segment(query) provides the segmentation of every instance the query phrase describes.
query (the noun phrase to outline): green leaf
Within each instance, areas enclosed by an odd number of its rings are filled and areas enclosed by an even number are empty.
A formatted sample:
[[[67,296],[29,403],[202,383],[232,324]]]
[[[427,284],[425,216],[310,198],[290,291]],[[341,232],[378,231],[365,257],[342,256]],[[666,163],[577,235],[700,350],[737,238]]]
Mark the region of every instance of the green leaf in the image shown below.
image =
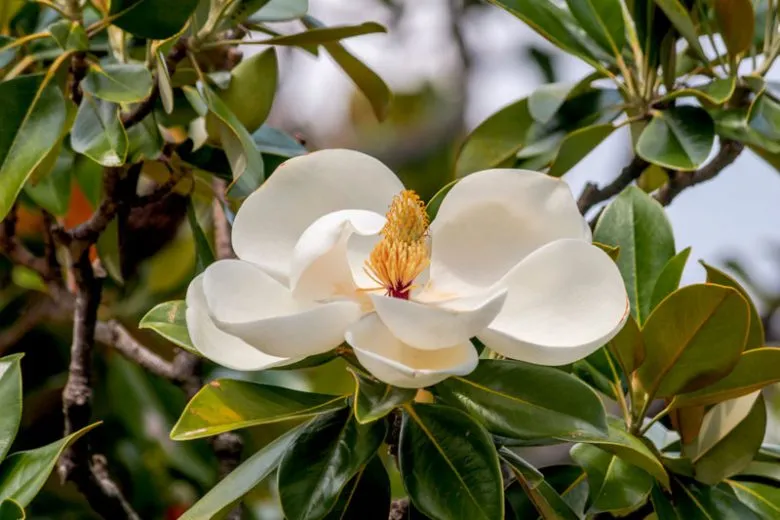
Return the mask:
[[[166,57],[159,47],[155,53],[155,65],[157,72],[156,78],[160,94],[160,99],[165,113],[169,114],[173,113],[174,107],[174,95],[170,71],[167,64]]]
[[[61,148],[52,170],[35,184],[29,182],[25,185],[24,192],[39,206],[57,216],[64,216],[68,211],[71,192],[71,172],[73,168],[74,158],[73,153],[66,148]]]
[[[714,383],[697,391],[676,396],[674,403],[674,407],[681,407],[709,405],[748,394],[776,382],[780,382],[780,348],[759,348],[743,352],[733,369],[728,375]]]
[[[666,264],[673,257],[675,249],[672,229],[664,211],[658,202],[638,188],[631,185],[623,191],[606,209],[599,219],[594,232],[594,241],[608,245],[620,247],[620,253],[617,263],[627,289],[632,315],[641,326],[650,314],[652,292],[658,279]]]
[[[617,395],[615,389],[617,384],[620,384],[620,377],[614,370],[616,363],[606,349],[600,348],[585,358],[574,362],[571,366],[571,374],[575,376],[608,397],[613,400],[617,400]]]
[[[748,507],[740,502],[738,498],[731,493],[719,487],[706,486],[689,480],[675,479],[675,485],[673,489],[673,495],[675,507],[680,519],[689,520],[697,520],[701,519],[712,520],[760,520],[758,516]]]
[[[713,80],[706,84],[694,87],[676,89],[659,100],[660,103],[683,97],[694,97],[703,102],[717,105],[721,105],[730,99],[734,92],[736,87],[736,78],[731,77],[729,78],[722,78]]]
[[[660,486],[656,484],[653,487],[651,494],[651,499],[656,518],[655,520],[682,520],[679,516],[673,505],[669,496],[664,493]]]
[[[756,132],[761,136],[767,139],[774,141],[780,139],[780,104],[765,93],[763,92],[756,96],[751,106],[747,117],[748,123],[748,127]],[[761,140],[755,143],[761,145]]]
[[[347,484],[342,491],[336,504],[324,519],[329,520],[362,520],[367,518],[388,519],[391,502],[391,492],[389,476],[380,458],[375,455]]]
[[[413,504],[423,513],[435,520],[446,520],[456,518],[467,518],[475,520],[502,520],[504,516],[504,502],[502,480],[498,458],[490,436],[480,425],[463,412],[446,406],[431,404],[414,404],[406,407],[401,432],[399,451],[400,468],[405,488]]]
[[[416,389],[398,388],[375,380],[350,369],[356,384],[354,403],[354,411],[357,421],[362,424],[366,424],[375,421],[384,417],[394,409],[412,400],[416,394]]]
[[[114,218],[108,223],[105,229],[100,235],[95,245],[99,257],[103,266],[112,279],[120,284],[124,284],[124,279],[122,273],[121,257],[119,241],[119,226],[118,219]]]
[[[683,36],[699,58],[706,62],[707,58],[700,45],[696,28],[685,6],[678,0],[655,0],[656,5],[662,9],[677,31]]]
[[[0,502],[0,520],[24,520],[26,517],[24,510],[16,501],[10,499]]]
[[[732,288],[738,291],[746,301],[750,310],[750,322],[748,335],[745,350],[762,347],[766,344],[764,329],[762,320],[749,295],[746,291],[733,277],[702,261],[700,262],[707,272],[707,283],[715,284]]]
[[[250,134],[239,119],[211,88],[199,83],[199,91],[207,107],[220,121],[220,135],[223,147],[231,165],[233,181],[228,188],[228,195],[232,197],[246,197],[262,184],[265,179],[264,163],[261,156],[254,143]],[[184,91],[194,93],[190,87],[184,87]]]
[[[46,283],[38,272],[23,265],[17,264],[12,267],[11,272],[11,280],[15,285],[24,289],[42,292],[42,293],[47,294],[48,290]]]
[[[3,68],[13,61],[16,56],[19,47],[15,47],[10,49],[0,52],[0,68]],[[5,48],[7,45],[12,43],[14,39],[8,36],[4,35],[0,35],[0,49]]]
[[[198,4],[198,0],[111,0],[109,15],[117,15],[117,18],[113,20],[113,24],[138,37],[161,40],[166,39],[179,33]]]
[[[66,50],[86,51],[89,46],[88,38],[84,27],[78,22],[62,19],[50,25],[48,29],[54,40],[61,49]]]
[[[753,42],[755,26],[753,4],[752,0],[716,0],[712,4],[722,37],[730,56],[734,58],[749,51]],[[762,25],[759,30],[764,30]]]
[[[614,356],[624,372],[627,376],[636,370],[642,363],[645,357],[645,348],[643,339],[639,327],[633,317],[629,316],[624,326],[621,330],[607,345],[610,353]]]
[[[583,468],[587,475],[590,490],[591,504],[588,513],[612,512],[620,516],[635,510],[646,502],[654,482],[652,477],[643,470],[635,467],[614,455],[594,446],[586,444],[575,444],[571,449],[570,454],[573,460]]]
[[[582,442],[595,445],[602,449],[619,457],[629,463],[644,470],[653,476],[668,489],[669,483],[669,477],[660,460],[640,439],[626,431],[623,422],[611,416],[608,421],[609,425],[609,435],[606,439],[599,437],[581,439]]]
[[[507,518],[518,520],[525,520],[539,516],[546,520],[574,520],[583,517],[584,508],[588,495],[586,476],[582,469],[577,466],[552,466],[543,469],[544,480],[533,486],[531,481],[521,475],[517,475],[518,481],[512,484],[505,490],[508,508]]]
[[[744,348],[748,330],[749,312],[747,302],[736,290],[715,285],[697,284],[679,289],[662,302],[652,313],[642,330],[647,354],[644,362],[637,372],[638,379],[651,398],[670,397],[676,394],[698,390],[726,376],[735,366]]]
[[[14,453],[0,465],[0,503],[7,499],[12,499],[22,507],[27,507],[47,481],[58,459],[64,450],[82,436],[100,424],[95,423],[51,444],[36,449]]]
[[[128,137],[119,117],[119,109],[117,105],[93,97],[85,94],[79,107],[71,134],[71,146],[74,151],[85,155],[101,165],[109,167],[116,167],[124,164],[128,153],[129,145]]]
[[[285,517],[289,520],[303,520],[324,518],[336,505],[343,488],[374,457],[386,434],[386,424],[380,421],[365,425],[359,424],[348,408],[321,415],[309,423],[293,443],[280,462],[278,477],[279,498]]]
[[[540,471],[514,452],[504,446],[499,449],[499,456],[510,468],[517,478],[525,481],[529,488],[534,489],[538,487],[544,480],[544,476]]]
[[[780,518],[780,488],[757,482],[739,481],[729,480],[727,482],[731,487],[739,500],[750,508],[762,518],[770,519],[775,518]]]
[[[249,21],[255,23],[286,21],[302,18],[308,12],[308,0],[270,0],[269,2],[249,17]]]
[[[186,303],[182,300],[160,303],[153,308],[143,317],[138,325],[139,329],[149,329],[153,330],[169,341],[186,350],[193,353],[198,353],[191,341],[188,331],[186,321]]]
[[[610,124],[601,124],[580,128],[568,134],[561,143],[556,156],[548,171],[549,176],[560,177],[571,169],[592,151],[611,134],[616,128]]]
[[[716,405],[705,415],[699,435],[690,454],[694,467],[694,472],[696,479],[706,484],[714,485],[746,469],[759,450],[764,436],[767,423],[766,407],[762,396],[747,395],[741,398]],[[746,417],[730,430],[723,425],[729,421],[723,417],[730,415],[726,410],[742,400],[749,400],[745,404],[749,411]],[[706,441],[712,437],[711,443]]]
[[[0,83],[0,97],[3,101],[3,108],[0,117],[0,171],[0,219],[5,218],[19,193],[29,177],[37,166],[57,143],[67,119],[66,104],[61,90],[42,75],[26,75]]]
[[[461,177],[473,172],[497,167],[505,162],[514,158],[516,154],[525,144],[528,132],[534,122],[529,109],[529,102],[527,98],[507,106],[490,116],[469,134],[459,152],[456,164],[456,176]]]
[[[575,440],[583,436],[602,436],[607,432],[605,410],[597,394],[584,383],[571,375],[557,369],[510,360],[482,360],[477,369],[467,376],[449,378],[436,386],[436,391],[447,402],[465,410],[480,421],[492,433],[505,437],[529,440],[556,438]]]
[[[586,33],[607,52],[617,57],[621,56],[622,50],[626,43],[625,28],[620,0],[566,0],[569,9]]]
[[[220,518],[232,509],[237,502],[245,495],[253,490],[257,485],[274,471],[279,464],[284,454],[307,425],[303,424],[288,431],[255,453],[219,482],[179,518],[179,520],[210,520],[215,517]]]
[[[211,264],[215,261],[215,257],[208,240],[198,221],[192,201],[191,199],[187,207],[187,218],[193,235],[193,239],[195,247],[196,259],[196,274],[200,274]]]
[[[720,137],[742,142],[748,145],[760,156],[772,165],[774,157],[780,153],[780,145],[778,141],[780,134],[780,128],[776,131],[772,128],[776,124],[780,124],[780,115],[775,123],[768,121],[763,117],[756,117],[749,123],[747,110],[743,108],[712,110],[711,114],[716,122],[716,131]],[[759,102],[753,102],[752,108],[757,107]],[[770,133],[769,137],[765,136],[766,132]]]
[[[348,38],[368,34],[383,33],[387,32],[386,28],[379,24],[374,22],[366,22],[358,25],[325,27],[315,25],[310,29],[306,31],[298,33],[274,37],[263,41],[264,44],[273,45],[305,46],[308,45],[323,45],[339,41]]]
[[[21,419],[22,409],[22,385],[21,362],[23,354],[16,354],[0,358],[0,410],[4,410],[0,416],[0,464],[8,452],[16,436]]]
[[[289,158],[305,154],[307,152],[306,148],[295,139],[282,131],[266,125],[262,125],[252,136],[259,151],[265,154],[275,155],[285,158]]]
[[[109,63],[102,66],[95,64],[91,65],[89,71],[81,84],[84,91],[98,98],[115,103],[128,103],[141,101],[148,97],[152,91],[153,83],[152,75],[144,65],[139,63]]]
[[[132,163],[136,163],[146,160],[155,160],[160,156],[163,147],[164,141],[158,127],[155,115],[152,113],[139,123],[132,126],[127,132],[129,144],[128,158],[128,162]]]
[[[221,433],[247,427],[309,417],[341,409],[346,406],[344,396],[328,395],[304,392],[280,387],[228,379],[217,379],[204,386],[190,401],[185,408],[170,435],[173,440],[188,440],[211,436]]]
[[[655,284],[652,294],[650,310],[654,309],[668,296],[678,289],[686,263],[691,251],[690,246],[677,254],[668,261],[661,272]]]
[[[528,97],[528,108],[533,119],[540,123],[548,123],[555,115],[566,100],[572,90],[577,85],[570,83],[551,83],[540,86]]]
[[[707,160],[713,145],[715,133],[713,120],[705,110],[699,107],[691,106],[678,106],[655,112],[651,121],[645,128],[640,136],[636,146],[636,151],[639,156],[648,161],[663,167],[686,171],[695,170]]]

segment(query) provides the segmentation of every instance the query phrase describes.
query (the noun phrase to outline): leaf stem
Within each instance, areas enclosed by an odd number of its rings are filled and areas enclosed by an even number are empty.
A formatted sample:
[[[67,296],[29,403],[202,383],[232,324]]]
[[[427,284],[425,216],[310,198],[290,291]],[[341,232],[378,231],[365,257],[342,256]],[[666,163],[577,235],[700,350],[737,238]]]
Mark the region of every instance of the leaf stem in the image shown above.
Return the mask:
[[[640,435],[645,435],[651,426],[664,417],[672,410],[674,403],[674,398],[668,405],[651,419],[646,425],[643,426],[639,432]]]

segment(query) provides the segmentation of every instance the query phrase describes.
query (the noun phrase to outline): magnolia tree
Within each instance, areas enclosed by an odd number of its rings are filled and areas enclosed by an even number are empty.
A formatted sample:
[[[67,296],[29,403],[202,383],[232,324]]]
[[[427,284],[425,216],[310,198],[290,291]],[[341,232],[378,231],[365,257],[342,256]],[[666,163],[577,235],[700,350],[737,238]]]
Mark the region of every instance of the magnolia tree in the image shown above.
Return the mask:
[[[664,209],[684,190],[713,179],[747,148],[780,168],[780,88],[764,79],[780,50],[777,12],[773,0],[490,0],[488,9],[505,10],[563,51],[588,63],[593,72],[574,84],[550,83],[497,112],[459,142],[457,154],[440,167],[435,196],[422,198],[414,183],[365,153],[343,149],[308,150],[303,142],[266,123],[277,89],[280,47],[329,56],[350,77],[379,121],[391,113],[390,92],[382,79],[346,50],[340,40],[385,30],[376,23],[329,27],[310,15],[306,0],[11,0],[0,5],[0,204],[4,315],[13,311],[0,340],[0,384],[0,519],[20,519],[47,509],[64,519],[68,500],[83,504],[79,518],[241,518],[270,480],[273,497],[258,518],[491,520],[537,518],[780,519],[780,448],[765,441],[770,384],[780,381],[780,349],[767,346],[761,316],[737,280],[703,261],[707,282],[679,287],[691,249],[676,243]],[[52,363],[42,344],[27,350],[22,338],[41,321],[70,324],[65,375],[53,384],[63,415],[39,414],[43,396],[25,392],[25,432],[40,419],[49,444],[6,456],[11,447],[26,448],[29,440],[16,437],[22,418],[22,370],[40,385],[38,370]],[[602,141],[623,127],[631,134],[631,160],[609,183],[572,194],[563,176]],[[62,483],[73,482],[83,498],[57,496],[45,483],[55,467]],[[555,465],[536,468],[539,452],[558,454]],[[239,47],[257,44],[264,50],[243,57]],[[189,494],[172,492],[171,479],[188,485]]]

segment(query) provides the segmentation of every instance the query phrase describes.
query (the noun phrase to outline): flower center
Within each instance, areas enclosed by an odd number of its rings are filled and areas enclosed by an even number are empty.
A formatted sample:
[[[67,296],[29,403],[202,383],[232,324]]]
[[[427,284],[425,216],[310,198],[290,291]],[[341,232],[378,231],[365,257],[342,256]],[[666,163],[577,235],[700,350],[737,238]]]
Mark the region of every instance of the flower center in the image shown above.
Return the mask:
[[[383,237],[374,248],[365,264],[365,271],[372,279],[385,289],[388,296],[404,299],[408,299],[415,279],[423,272],[430,262],[426,238],[429,222],[424,203],[413,190],[405,190],[394,197],[386,216],[387,221],[380,233]]]

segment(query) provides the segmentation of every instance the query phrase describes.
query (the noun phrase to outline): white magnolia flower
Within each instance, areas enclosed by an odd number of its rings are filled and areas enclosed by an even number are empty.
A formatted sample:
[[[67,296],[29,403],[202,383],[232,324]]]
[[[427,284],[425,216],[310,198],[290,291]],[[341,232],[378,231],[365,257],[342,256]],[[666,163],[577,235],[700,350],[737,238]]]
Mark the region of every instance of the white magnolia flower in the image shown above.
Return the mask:
[[[465,375],[477,367],[478,355],[470,339],[475,337],[505,357],[546,365],[569,364],[592,353],[619,332],[628,314],[627,294],[616,266],[606,254],[591,243],[591,234],[564,182],[533,171],[497,169],[471,174],[454,186],[444,198],[434,221],[429,225],[423,203],[382,163],[364,154],[347,150],[326,150],[287,160],[241,207],[233,224],[233,247],[239,259],[217,261],[192,281],[187,294],[187,323],[193,343],[204,355],[224,366],[241,370],[257,370],[288,363],[335,348],[346,339],[362,365],[382,381],[407,388],[432,385],[451,375]]]

